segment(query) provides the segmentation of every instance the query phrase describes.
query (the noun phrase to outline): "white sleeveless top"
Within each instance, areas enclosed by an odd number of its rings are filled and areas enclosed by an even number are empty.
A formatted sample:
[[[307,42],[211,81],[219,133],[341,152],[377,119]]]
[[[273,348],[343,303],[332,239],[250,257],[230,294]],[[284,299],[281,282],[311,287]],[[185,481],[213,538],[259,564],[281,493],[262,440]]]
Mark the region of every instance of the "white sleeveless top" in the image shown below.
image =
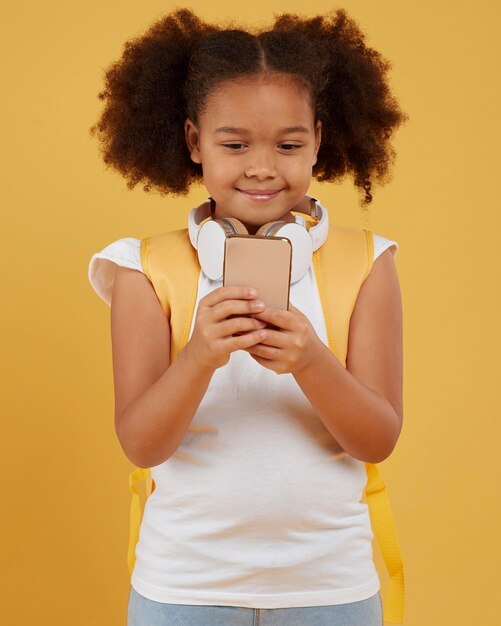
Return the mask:
[[[361,502],[367,478],[365,464],[346,453],[327,430],[291,374],[278,375],[258,364],[246,351],[233,352],[227,365],[215,371],[206,393],[176,453],[166,461],[150,469],[157,488],[146,501],[131,584],[138,593],[157,602],[200,605],[222,605],[261,608],[304,607],[346,603],[366,599],[379,591],[380,583],[372,556],[372,532],[367,503]],[[128,237],[116,240],[90,258],[88,279],[98,295],[109,305],[117,264],[142,271],[139,239]],[[312,267],[301,280],[291,285],[290,302],[308,317],[321,340],[327,345],[326,330],[314,272]],[[398,243],[374,233],[374,260],[389,247],[396,256]],[[222,281],[211,281],[201,271],[197,302],[213,289],[222,286]]]

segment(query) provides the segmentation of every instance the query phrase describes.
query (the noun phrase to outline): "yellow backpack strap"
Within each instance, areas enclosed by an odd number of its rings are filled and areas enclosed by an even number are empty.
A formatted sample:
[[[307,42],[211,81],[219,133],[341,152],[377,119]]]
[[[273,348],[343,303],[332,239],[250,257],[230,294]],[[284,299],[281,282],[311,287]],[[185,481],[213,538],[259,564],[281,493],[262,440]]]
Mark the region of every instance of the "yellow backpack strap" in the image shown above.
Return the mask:
[[[127,561],[130,576],[132,573],[135,561],[135,549],[139,536],[139,532],[142,515],[139,493],[136,486],[150,475],[150,469],[137,468],[129,474],[129,483],[131,494],[129,539]]]
[[[376,464],[366,463],[366,468],[368,480],[365,490],[372,524],[389,576],[389,585],[384,605],[384,621],[403,625],[405,595],[403,563],[397,534],[385,483]]]
[[[329,236],[324,244],[312,255],[317,285],[324,314],[329,348],[346,368],[350,320],[361,285],[372,269],[374,253],[374,241],[372,232],[367,230],[331,225],[329,229]],[[394,521],[384,481],[376,465],[366,462],[367,482],[365,491],[372,525],[390,578],[389,586],[383,606],[384,621],[403,625],[404,609],[404,576],[402,559]]]
[[[164,311],[169,320],[171,331],[171,339],[170,362],[173,362],[188,340],[196,300],[200,268],[197,255],[189,240],[187,228],[176,231],[172,231],[141,240],[140,252],[143,271],[152,283]],[[155,482],[152,477],[150,468],[136,468],[130,473],[129,482],[131,494],[129,539],[127,559],[129,575],[132,575],[136,557],[135,550],[138,541],[143,512],[137,487],[142,481],[146,482],[146,500],[155,489]]]
[[[169,320],[171,332],[171,346],[170,355],[172,363],[188,339],[190,327],[196,300],[200,270],[197,253],[190,241],[187,228],[160,234],[141,240],[140,254],[143,271],[152,283],[164,311]]]

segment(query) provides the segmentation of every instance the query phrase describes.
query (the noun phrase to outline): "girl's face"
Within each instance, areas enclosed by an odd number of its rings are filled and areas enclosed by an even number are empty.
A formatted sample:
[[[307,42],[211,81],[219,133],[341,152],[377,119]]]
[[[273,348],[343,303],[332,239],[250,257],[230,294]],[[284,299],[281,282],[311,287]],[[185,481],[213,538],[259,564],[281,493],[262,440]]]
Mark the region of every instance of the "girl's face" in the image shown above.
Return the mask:
[[[216,202],[215,218],[234,217],[243,222],[252,235],[264,223],[277,220],[295,221],[290,210],[308,210],[308,201],[305,197],[312,178],[312,167],[316,162],[321,136],[321,121],[314,129],[314,115],[305,92],[286,81],[275,82],[257,79],[252,81],[226,81],[212,93],[200,118],[198,129],[188,117],[185,123],[185,133],[192,160],[202,165],[204,183],[210,195]]]

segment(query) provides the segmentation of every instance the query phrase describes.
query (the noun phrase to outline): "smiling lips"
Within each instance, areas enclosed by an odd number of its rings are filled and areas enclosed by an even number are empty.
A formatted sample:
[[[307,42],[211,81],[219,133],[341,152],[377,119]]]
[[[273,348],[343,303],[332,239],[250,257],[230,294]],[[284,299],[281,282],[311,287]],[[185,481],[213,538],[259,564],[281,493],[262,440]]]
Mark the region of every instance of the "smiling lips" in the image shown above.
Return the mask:
[[[257,200],[267,200],[272,198],[276,196],[282,189],[276,190],[261,190],[257,189],[247,190],[242,190],[238,190],[246,197],[250,199]]]

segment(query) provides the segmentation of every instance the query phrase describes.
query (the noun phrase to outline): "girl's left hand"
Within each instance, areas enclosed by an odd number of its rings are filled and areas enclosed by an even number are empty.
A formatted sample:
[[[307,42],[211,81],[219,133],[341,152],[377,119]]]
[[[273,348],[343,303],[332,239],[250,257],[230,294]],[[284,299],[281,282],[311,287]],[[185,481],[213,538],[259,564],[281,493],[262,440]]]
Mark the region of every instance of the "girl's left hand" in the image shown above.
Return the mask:
[[[267,336],[257,344],[245,349],[259,363],[265,367],[274,371],[279,374],[296,372],[314,362],[319,347],[320,340],[309,320],[302,312],[289,303],[289,311],[267,307],[262,312],[250,314],[251,316],[277,326],[278,330],[266,328]]]

